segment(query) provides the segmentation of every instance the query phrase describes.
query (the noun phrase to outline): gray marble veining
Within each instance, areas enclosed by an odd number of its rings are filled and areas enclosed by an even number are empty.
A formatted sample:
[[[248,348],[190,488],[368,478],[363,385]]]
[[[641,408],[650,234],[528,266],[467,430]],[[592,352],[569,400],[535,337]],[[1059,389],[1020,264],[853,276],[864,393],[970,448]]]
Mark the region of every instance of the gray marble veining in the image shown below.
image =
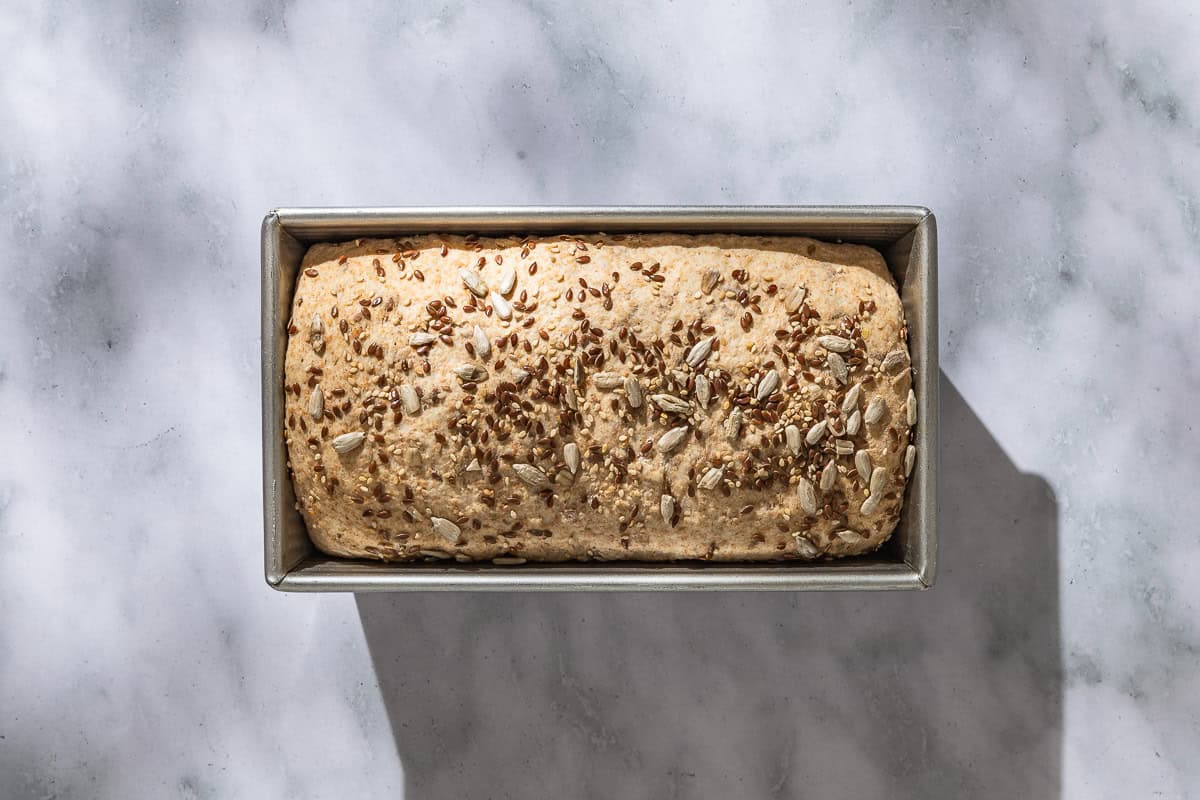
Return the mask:
[[[472,796],[787,797],[1188,797],[1200,788],[1200,599],[1199,444],[1192,406],[1200,391],[1200,86],[1200,18],[1185,2],[739,3],[699,9],[676,3],[400,3],[359,10],[331,2],[10,4],[0,14],[6,78],[0,83],[0,289],[0,797]],[[651,203],[919,203],[939,215],[943,409],[941,577],[932,592],[902,595],[281,596],[261,581],[257,231],[262,214],[275,205]]]

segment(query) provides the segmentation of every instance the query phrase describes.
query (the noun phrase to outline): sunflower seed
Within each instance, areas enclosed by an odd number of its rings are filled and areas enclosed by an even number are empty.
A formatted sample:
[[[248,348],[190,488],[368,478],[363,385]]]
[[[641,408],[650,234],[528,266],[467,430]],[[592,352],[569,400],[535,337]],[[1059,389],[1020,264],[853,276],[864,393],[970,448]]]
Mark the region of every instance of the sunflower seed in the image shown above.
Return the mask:
[[[835,451],[837,455],[849,455],[854,453],[854,445],[850,440],[839,438],[835,440]]]
[[[832,374],[839,383],[844,384],[848,381],[848,370],[845,360],[838,354],[832,351],[827,353],[826,363]]]
[[[399,392],[403,407],[406,413],[411,414],[416,414],[420,412],[421,408],[421,399],[413,387],[407,384],[400,387]]]
[[[443,551],[437,550],[424,549],[419,550],[419,554],[427,558],[438,559],[448,559],[452,557],[450,554]]]
[[[709,270],[703,275],[701,287],[704,294],[710,294],[719,282],[722,274],[717,270]]]
[[[823,492],[828,492],[834,487],[837,476],[837,470],[835,460],[831,460],[822,471],[819,482],[820,488]]]
[[[576,386],[581,389],[584,387],[585,377],[584,367],[581,359],[576,357],[573,363],[573,376]]]
[[[508,302],[503,296],[492,290],[489,299],[497,316],[502,320],[511,320],[512,316],[512,308]]]
[[[856,531],[848,529],[836,532],[836,536],[843,541],[852,544],[857,544],[862,542],[866,538]]]
[[[724,422],[724,430],[730,442],[734,442],[740,434],[744,418],[744,414],[740,407],[734,407]]]
[[[472,460],[464,470],[464,472],[468,473],[477,472],[482,472],[482,467],[478,458],[473,458]]]
[[[690,412],[690,404],[679,398],[669,394],[653,394],[649,399],[664,412],[685,415]]]
[[[790,313],[794,313],[799,310],[805,299],[807,294],[806,286],[796,286],[788,295],[785,301],[785,308]]]
[[[316,355],[321,356],[325,350],[324,328],[323,322],[319,314],[314,313],[310,326],[310,343]]]
[[[869,516],[875,513],[878,508],[881,501],[881,496],[876,494],[871,494],[862,503],[859,510],[861,514]],[[876,470],[878,472],[883,470]]]
[[[319,383],[313,389],[310,399],[308,410],[313,420],[318,421],[322,419],[324,412],[324,393]]]
[[[665,524],[670,525],[674,516],[676,505],[675,500],[671,495],[663,494],[660,498],[660,514]]]
[[[624,384],[624,379],[621,375],[611,372],[601,372],[593,375],[593,383],[598,389],[607,391],[616,389]]]
[[[544,471],[537,467],[526,463],[514,463],[512,468],[519,479],[528,485],[536,489],[547,488],[550,484],[550,480]]]
[[[480,298],[485,298],[488,294],[488,287],[479,275],[472,270],[466,269],[462,269],[459,273],[462,280],[471,293]]]
[[[566,383],[564,391],[564,399],[565,403],[570,410],[575,411],[579,411],[578,398],[574,386]]]
[[[792,535],[795,539],[797,552],[803,559],[816,559],[821,553],[820,549],[801,533],[796,533]]]
[[[877,469],[872,472],[869,485],[869,493],[873,496],[882,495],[887,486],[888,480],[888,474],[886,470],[882,469]]]
[[[708,379],[702,374],[696,374],[695,379],[695,396],[701,408],[706,408],[711,399],[711,385]]]
[[[815,445],[823,438],[826,433],[828,425],[828,419],[823,419],[814,424],[809,430],[805,436],[805,440],[808,445]]]
[[[627,377],[625,380],[625,388],[627,399],[631,408],[635,409],[640,408],[643,402],[643,396],[639,382],[634,377]]]
[[[340,454],[347,454],[353,451],[362,445],[365,439],[365,433],[361,431],[356,431],[340,435],[333,439],[332,446],[335,451]]]
[[[801,443],[802,437],[799,429],[795,424],[790,424],[785,427],[785,437],[787,445],[793,455],[799,455],[801,447]]]
[[[457,544],[461,536],[461,530],[459,526],[450,520],[432,515],[430,519],[432,526],[433,532],[443,537],[453,544]]]
[[[917,455],[917,449],[915,445],[909,445],[906,450],[904,461],[905,476],[907,477],[911,474]]]
[[[500,294],[506,297],[510,296],[514,290],[517,277],[515,269],[512,266],[505,269],[500,278],[499,290]]]
[[[907,404],[907,422],[910,427],[916,424],[917,420],[917,401],[914,390],[910,389],[908,393]]]
[[[689,351],[686,357],[686,363],[694,369],[699,369],[711,354],[713,341],[715,337],[708,337],[697,342]]]
[[[861,427],[862,419],[862,415],[860,411],[856,409],[850,416],[846,423],[845,431],[847,435],[852,437],[857,435]]]
[[[797,495],[801,509],[808,515],[816,514],[818,510],[818,503],[815,489],[812,483],[807,478],[801,477],[797,486]]]
[[[864,417],[864,421],[869,424],[874,424],[880,421],[886,413],[887,409],[885,400],[881,397],[875,397],[868,404]]]
[[[761,402],[765,400],[778,389],[780,382],[780,378],[779,374],[776,370],[772,369],[761,378],[757,386],[756,395],[757,400]]]
[[[656,447],[662,454],[667,454],[675,450],[682,444],[687,435],[689,428],[685,425],[670,429],[660,437],[656,443]]]
[[[419,347],[432,344],[438,340],[437,336],[428,332],[423,331],[419,331],[411,334],[409,338],[409,344],[414,347]]]
[[[563,459],[565,464],[572,475],[577,474],[581,461],[581,456],[580,451],[576,443],[569,442],[563,445]]]
[[[842,403],[841,408],[843,415],[848,415],[857,409],[858,402],[861,395],[861,384],[856,384],[847,391]]]
[[[716,488],[723,479],[725,468],[723,467],[712,467],[702,476],[697,485],[701,489],[710,490]]]
[[[519,383],[525,380],[531,374],[526,370],[520,367],[516,367],[511,370],[511,374],[514,382]]]
[[[476,383],[484,381],[489,377],[489,373],[484,367],[474,364],[461,364],[453,369],[458,378],[465,383]]]
[[[887,373],[894,373],[907,361],[907,352],[902,349],[897,349],[892,351],[886,355],[881,364],[881,369]]]
[[[490,356],[492,351],[491,344],[487,336],[479,326],[475,324],[472,334],[472,343],[477,356],[486,361]]]
[[[513,566],[522,565],[527,563],[527,559],[523,557],[507,556],[500,556],[491,559],[491,563],[498,566]]]
[[[850,340],[840,336],[832,335],[824,335],[817,338],[818,344],[827,350],[838,353],[844,353],[848,352],[852,349],[853,345]]]
[[[872,466],[869,453],[866,449],[861,449],[855,455],[854,459],[855,467],[859,475],[865,486],[869,484],[872,471]]]

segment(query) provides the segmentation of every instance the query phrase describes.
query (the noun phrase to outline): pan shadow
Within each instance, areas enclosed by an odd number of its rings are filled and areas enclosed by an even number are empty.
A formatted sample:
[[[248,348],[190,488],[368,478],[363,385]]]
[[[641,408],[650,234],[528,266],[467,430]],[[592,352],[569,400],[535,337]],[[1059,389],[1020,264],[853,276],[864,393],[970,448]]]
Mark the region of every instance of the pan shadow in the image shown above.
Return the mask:
[[[600,594],[359,594],[355,599],[411,798],[834,796],[1052,798],[1060,796],[1062,701],[1056,499],[1041,477],[1020,472],[943,373],[941,378],[939,580],[928,592]]]

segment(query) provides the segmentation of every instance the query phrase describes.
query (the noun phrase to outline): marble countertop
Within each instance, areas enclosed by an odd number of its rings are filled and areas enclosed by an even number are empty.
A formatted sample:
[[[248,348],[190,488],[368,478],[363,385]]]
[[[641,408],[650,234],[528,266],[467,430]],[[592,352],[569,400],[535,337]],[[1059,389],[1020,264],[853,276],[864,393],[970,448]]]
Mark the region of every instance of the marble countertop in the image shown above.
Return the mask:
[[[1173,798],[1200,795],[1200,491],[1200,447],[1192,407],[1200,393],[1200,12],[1182,2],[944,3],[720,3],[699,12],[684,3],[399,3],[357,12],[337,2],[68,4],[27,1],[0,11],[6,78],[0,85],[0,287],[0,797],[818,797]],[[277,205],[523,204],[536,203],[909,203],[930,206],[939,216],[942,392],[941,574],[928,593],[815,595],[291,596],[270,591],[262,579],[258,355],[258,226]]]

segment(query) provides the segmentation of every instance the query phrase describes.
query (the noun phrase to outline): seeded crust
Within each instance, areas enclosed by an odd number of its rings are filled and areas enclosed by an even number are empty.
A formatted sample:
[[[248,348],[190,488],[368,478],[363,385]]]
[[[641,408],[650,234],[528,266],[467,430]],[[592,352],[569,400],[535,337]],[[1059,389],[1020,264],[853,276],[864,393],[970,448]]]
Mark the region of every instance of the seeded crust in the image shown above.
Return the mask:
[[[902,304],[881,255],[868,247],[785,237],[592,234],[535,239],[434,236],[313,245],[305,256],[295,292],[286,361],[286,437],[299,508],[315,546],[333,556],[400,561],[452,557],[460,561],[669,560],[755,561],[846,556],[874,551],[892,534],[903,502],[911,377]],[[881,397],[887,412],[852,437],[828,433],[813,445],[804,438],[821,417],[836,431],[848,418],[840,410],[849,387],[862,382],[858,410]],[[459,272],[468,268],[496,291],[509,267],[516,273],[511,323],[500,320],[489,299],[475,299]],[[835,455],[835,438],[848,439],[887,475],[875,507],[860,511],[869,494],[850,454]],[[694,341],[716,336],[702,371],[713,386],[711,404],[701,410],[687,379],[696,372],[684,361]],[[851,340],[847,384],[837,383],[818,338],[831,333]],[[597,372],[635,377],[646,399],[633,410],[624,387],[604,391],[595,385]],[[690,413],[666,415],[649,398],[662,392],[686,400]],[[548,475],[549,487],[534,487],[518,478],[513,464],[531,464]],[[468,354],[474,324],[492,341],[487,360]],[[665,455],[654,445],[668,430],[687,425],[684,441]],[[802,510],[797,483],[810,480],[819,506],[815,515]],[[773,367],[782,380],[763,404],[754,399],[764,376]],[[488,378],[466,386],[454,368],[473,364],[486,368]],[[422,394],[419,414],[406,413],[401,387],[408,385]],[[732,442],[725,426],[735,404],[743,410],[744,426]],[[582,455],[576,476],[567,467],[562,446],[574,442]],[[832,490],[819,489],[821,471],[833,459],[838,473]],[[791,422],[800,430],[800,454],[792,455],[784,429]],[[409,338],[419,330],[448,336],[416,348]],[[699,486],[714,464],[726,467],[714,488]],[[802,286],[805,302],[791,315],[785,306]],[[661,516],[663,494],[675,502],[671,524]],[[566,385],[574,385],[578,412],[570,410]],[[533,374],[518,384],[513,375],[518,367]],[[324,403],[314,410],[312,396],[319,386]],[[575,384],[575,362],[582,366],[582,384]]]

